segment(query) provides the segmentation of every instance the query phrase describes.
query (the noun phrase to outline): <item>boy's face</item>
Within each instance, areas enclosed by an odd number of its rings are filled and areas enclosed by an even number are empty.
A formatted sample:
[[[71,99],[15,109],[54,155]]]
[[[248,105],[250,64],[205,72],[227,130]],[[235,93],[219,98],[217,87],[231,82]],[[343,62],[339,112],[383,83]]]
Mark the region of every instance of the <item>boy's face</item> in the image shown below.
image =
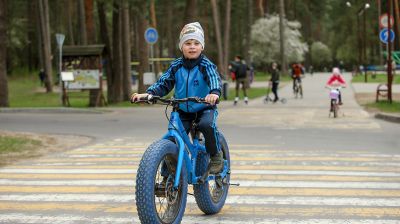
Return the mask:
[[[195,59],[199,57],[203,49],[203,48],[200,42],[196,40],[192,39],[185,41],[182,47],[182,51],[185,58],[190,59]]]

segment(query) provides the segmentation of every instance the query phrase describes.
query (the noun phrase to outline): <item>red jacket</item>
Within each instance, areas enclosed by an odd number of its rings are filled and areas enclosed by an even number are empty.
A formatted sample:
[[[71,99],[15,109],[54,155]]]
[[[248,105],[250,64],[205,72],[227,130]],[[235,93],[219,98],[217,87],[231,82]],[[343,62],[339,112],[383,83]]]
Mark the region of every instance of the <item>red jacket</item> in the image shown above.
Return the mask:
[[[331,85],[336,81],[340,83],[341,84],[346,85],[346,83],[344,79],[343,79],[341,75],[336,75],[332,74],[327,83],[325,84],[329,86]]]

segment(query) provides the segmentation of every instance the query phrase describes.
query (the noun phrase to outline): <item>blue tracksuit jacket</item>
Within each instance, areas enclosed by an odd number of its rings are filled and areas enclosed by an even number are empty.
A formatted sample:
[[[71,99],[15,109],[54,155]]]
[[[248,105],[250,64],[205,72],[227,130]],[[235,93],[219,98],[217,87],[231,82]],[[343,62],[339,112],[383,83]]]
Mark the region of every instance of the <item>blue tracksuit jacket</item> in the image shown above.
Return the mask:
[[[199,58],[191,60],[181,57],[173,61],[167,71],[162,75],[158,81],[148,88],[146,92],[153,95],[161,96],[165,96],[175,87],[174,97],[178,99],[188,97],[193,97],[195,96],[204,98],[207,94],[212,93],[220,96],[221,94],[222,83],[216,66],[204,55],[200,55]],[[201,104],[192,102],[180,103],[180,109],[186,112],[197,112],[211,106],[205,104]]]

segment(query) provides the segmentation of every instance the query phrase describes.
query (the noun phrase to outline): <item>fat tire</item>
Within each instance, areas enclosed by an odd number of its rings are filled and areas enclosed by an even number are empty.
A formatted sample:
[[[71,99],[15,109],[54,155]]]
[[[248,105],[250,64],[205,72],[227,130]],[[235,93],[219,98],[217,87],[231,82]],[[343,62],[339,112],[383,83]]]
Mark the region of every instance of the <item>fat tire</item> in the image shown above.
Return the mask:
[[[202,184],[194,184],[193,186],[194,190],[194,194],[196,202],[200,210],[204,212],[205,214],[210,215],[218,213],[223,207],[229,190],[230,174],[230,157],[228,145],[221,132],[219,135],[219,141],[224,155],[224,159],[228,161],[228,166],[227,183],[229,184],[224,184],[224,190],[223,194],[218,202],[213,202],[211,193],[209,189],[209,185],[208,181]],[[202,175],[206,171],[209,161],[209,155],[206,153],[199,153],[196,164],[196,175]]]
[[[167,154],[173,155],[178,159],[178,146],[169,140],[162,139],[155,142],[148,147],[141,159],[137,173],[135,190],[137,211],[141,223],[151,224],[156,223],[165,223],[160,220],[156,209],[154,200],[155,194],[154,190],[155,186],[155,176],[156,176],[158,167]],[[180,223],[184,214],[187,198],[188,184],[185,164],[183,162],[181,175],[182,187],[182,193],[180,199],[179,211],[177,214],[175,220],[168,223],[175,224]]]

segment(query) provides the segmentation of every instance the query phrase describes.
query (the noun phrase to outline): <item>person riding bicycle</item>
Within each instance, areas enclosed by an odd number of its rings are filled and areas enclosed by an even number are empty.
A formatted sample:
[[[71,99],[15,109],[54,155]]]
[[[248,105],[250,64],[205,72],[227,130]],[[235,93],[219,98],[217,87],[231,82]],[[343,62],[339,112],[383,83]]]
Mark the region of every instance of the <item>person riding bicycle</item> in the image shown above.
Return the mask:
[[[334,67],[332,71],[332,73],[327,82],[325,86],[328,87],[336,87],[340,86],[342,87],[346,87],[346,83],[340,72],[339,68],[335,67]],[[342,101],[341,93],[338,87],[339,97],[338,95],[339,101],[339,105],[341,105],[343,104]]]
[[[292,72],[293,86],[293,91],[295,91],[295,87],[296,79],[300,84],[301,82],[301,75],[304,74],[304,70],[303,66],[299,63],[294,63],[292,66],[292,70],[291,74]]]
[[[186,131],[188,134],[194,122],[205,137],[205,148],[210,155],[210,173],[215,174],[220,172],[223,168],[224,159],[220,147],[216,120],[218,112],[216,104],[220,97],[221,93],[222,84],[219,73],[215,64],[210,61],[202,52],[205,46],[204,37],[204,32],[199,22],[194,22],[185,25],[180,34],[179,48],[184,55],[174,60],[166,72],[161,76],[159,80],[148,88],[145,93],[140,94],[134,93],[131,97],[131,101],[135,102],[150,95],[164,96],[168,94],[171,90],[175,89],[174,97],[178,99],[188,97],[203,97],[208,104],[204,104],[192,102],[180,103],[178,112]]]

